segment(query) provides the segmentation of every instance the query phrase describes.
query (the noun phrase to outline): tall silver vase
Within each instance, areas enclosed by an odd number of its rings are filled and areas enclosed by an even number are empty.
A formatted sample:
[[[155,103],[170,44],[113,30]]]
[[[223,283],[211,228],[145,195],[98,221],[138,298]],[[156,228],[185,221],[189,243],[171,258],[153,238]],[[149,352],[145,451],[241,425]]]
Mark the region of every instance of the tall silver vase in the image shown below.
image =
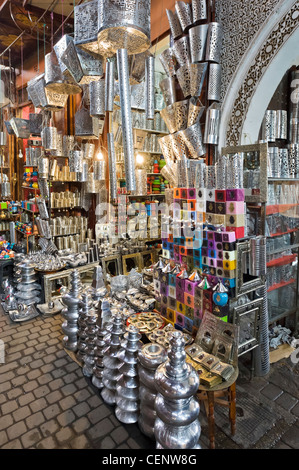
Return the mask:
[[[118,357],[123,364],[120,370],[122,377],[118,383],[116,388],[117,392],[116,397],[116,404],[115,415],[120,422],[127,424],[131,424],[137,422],[139,413],[139,380],[137,367],[138,353],[142,346],[141,340],[141,335],[136,327],[131,325],[126,330],[122,344],[123,349],[119,352]]]
[[[158,393],[155,402],[155,407],[157,415],[154,427],[155,438],[157,442],[157,448],[164,449],[197,449],[201,447],[198,443],[201,431],[199,419],[199,404],[195,396],[197,392],[199,384],[198,374],[190,364],[186,363],[185,342],[182,331],[175,331],[170,341],[171,348],[168,354],[168,360],[159,366],[155,374],[155,385]]]
[[[66,306],[66,308],[62,310],[62,314],[66,321],[62,325],[62,330],[65,335],[63,339],[63,346],[67,349],[71,351],[76,352],[78,348],[78,339],[77,335],[78,331],[79,306],[80,300],[80,275],[78,271],[74,270],[71,274],[71,288],[69,292],[61,298],[63,302]]]
[[[124,332],[123,319],[121,315],[117,313],[113,320],[113,324],[111,332],[109,339],[109,345],[105,353],[105,356],[103,360],[104,369],[103,374],[103,382],[104,386],[102,390],[101,395],[105,403],[112,405],[116,403],[116,389],[118,382],[122,375],[120,369],[123,363],[118,357]],[[106,338],[104,338],[104,339],[106,343]]]
[[[155,385],[155,373],[158,366],[162,363],[166,361],[167,357],[166,350],[161,345],[154,343],[151,343],[144,345],[138,355],[139,364],[138,365],[138,369],[140,384],[140,415],[138,419],[138,424],[142,433],[154,440],[155,438],[154,431],[154,427],[156,416],[155,405],[155,401],[157,393]]]

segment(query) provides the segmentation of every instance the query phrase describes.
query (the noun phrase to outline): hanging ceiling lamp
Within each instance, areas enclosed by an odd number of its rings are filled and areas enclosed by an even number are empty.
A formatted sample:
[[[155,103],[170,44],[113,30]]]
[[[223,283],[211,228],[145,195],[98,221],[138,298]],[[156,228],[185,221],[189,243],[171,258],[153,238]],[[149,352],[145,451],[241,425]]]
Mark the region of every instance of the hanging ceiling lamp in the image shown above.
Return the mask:
[[[49,90],[57,93],[70,95],[73,94],[81,93],[81,88],[74,80],[70,73],[66,70],[68,73],[63,75],[57,56],[53,50],[52,52],[45,55],[45,88]]]
[[[98,40],[99,52],[104,56],[111,56],[115,54],[118,49],[126,48],[129,55],[141,53],[147,50],[150,46],[150,22],[151,0],[131,0],[129,3],[122,0],[98,0]]]

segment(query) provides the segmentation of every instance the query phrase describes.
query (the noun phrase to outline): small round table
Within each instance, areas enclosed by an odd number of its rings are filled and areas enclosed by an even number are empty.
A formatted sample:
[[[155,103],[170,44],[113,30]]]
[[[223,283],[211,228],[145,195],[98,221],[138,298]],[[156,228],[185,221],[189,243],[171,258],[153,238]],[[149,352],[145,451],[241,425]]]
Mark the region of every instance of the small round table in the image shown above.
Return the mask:
[[[235,367],[235,371],[229,380],[221,383],[214,387],[210,388],[203,385],[199,385],[197,396],[199,400],[204,402],[206,413],[208,420],[209,437],[210,445],[210,449],[215,449],[215,427],[214,404],[216,403],[222,406],[225,406],[229,408],[229,418],[231,426],[231,434],[234,435],[236,428],[236,382],[239,372],[238,367]]]

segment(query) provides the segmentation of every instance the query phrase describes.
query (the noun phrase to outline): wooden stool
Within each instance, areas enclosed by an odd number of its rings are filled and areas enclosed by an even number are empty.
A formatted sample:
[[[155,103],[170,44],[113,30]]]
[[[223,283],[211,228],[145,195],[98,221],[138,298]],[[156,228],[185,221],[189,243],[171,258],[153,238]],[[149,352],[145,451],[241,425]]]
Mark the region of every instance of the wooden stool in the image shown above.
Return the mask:
[[[199,386],[199,391],[196,396],[199,400],[204,402],[205,409],[208,420],[209,439],[210,443],[210,449],[215,449],[215,425],[214,406],[216,403],[229,408],[229,417],[231,428],[231,434],[234,435],[236,430],[236,381],[238,374],[238,370],[236,370],[230,380],[218,385],[213,388],[209,388],[202,385]]]

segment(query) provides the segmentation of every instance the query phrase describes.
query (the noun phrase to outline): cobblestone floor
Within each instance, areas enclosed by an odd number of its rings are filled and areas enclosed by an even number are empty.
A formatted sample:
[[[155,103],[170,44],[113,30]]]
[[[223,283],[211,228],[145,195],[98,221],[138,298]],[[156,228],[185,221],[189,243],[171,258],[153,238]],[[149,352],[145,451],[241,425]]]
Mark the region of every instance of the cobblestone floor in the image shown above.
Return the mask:
[[[0,449],[25,449],[29,448],[42,449],[82,449],[86,448],[103,449],[155,449],[154,443],[141,434],[137,425],[123,425],[115,418],[114,409],[103,402],[98,392],[82,374],[81,368],[62,348],[61,315],[45,318],[39,317],[30,322],[22,324],[11,323],[9,317],[0,310],[0,338],[5,344],[5,364],[0,364]],[[237,406],[238,404],[238,392],[246,392],[270,406],[274,413],[278,412],[282,419],[251,448],[299,448],[299,401],[298,368],[291,364],[290,360],[284,360],[272,366],[269,376],[248,381],[248,370],[242,367],[237,386]],[[216,447],[223,449],[242,448],[217,427],[216,438]],[[202,433],[201,442],[203,449],[208,447],[206,416],[201,412]]]

